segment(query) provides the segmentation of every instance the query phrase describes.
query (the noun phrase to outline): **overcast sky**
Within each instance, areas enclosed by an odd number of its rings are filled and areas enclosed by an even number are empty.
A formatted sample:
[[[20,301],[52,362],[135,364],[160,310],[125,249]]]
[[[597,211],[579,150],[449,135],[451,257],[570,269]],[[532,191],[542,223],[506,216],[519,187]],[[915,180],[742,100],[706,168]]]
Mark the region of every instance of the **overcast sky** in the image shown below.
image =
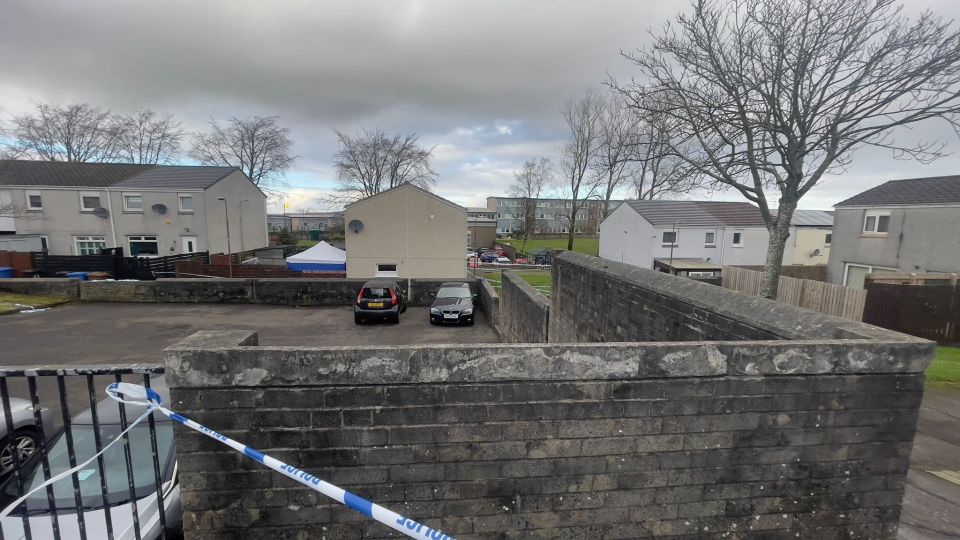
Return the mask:
[[[440,174],[435,192],[463,205],[480,206],[488,195],[504,195],[520,162],[543,155],[558,161],[559,144],[566,134],[558,111],[564,101],[602,83],[609,74],[626,79],[634,71],[618,51],[640,47],[648,40],[648,31],[658,29],[689,4],[684,0],[552,0],[267,2],[260,0],[68,1],[4,0],[0,18],[0,114],[5,118],[29,111],[35,102],[85,102],[124,112],[143,107],[174,114],[188,130],[201,129],[209,118],[276,114],[291,131],[299,159],[287,178],[290,210],[322,209],[316,198],[335,184],[330,158],[336,150],[334,128],[354,132],[366,127],[420,133],[424,144],[434,147],[435,167]],[[932,124],[916,127],[910,135],[944,139],[956,154],[928,165],[896,160],[886,151],[862,151],[847,174],[827,179],[801,202],[801,207],[829,209],[835,202],[889,179],[960,173],[960,142],[945,125]],[[910,13],[927,7],[952,18],[960,13],[960,2],[949,0],[908,0]],[[737,200],[736,193],[712,193],[698,197]]]

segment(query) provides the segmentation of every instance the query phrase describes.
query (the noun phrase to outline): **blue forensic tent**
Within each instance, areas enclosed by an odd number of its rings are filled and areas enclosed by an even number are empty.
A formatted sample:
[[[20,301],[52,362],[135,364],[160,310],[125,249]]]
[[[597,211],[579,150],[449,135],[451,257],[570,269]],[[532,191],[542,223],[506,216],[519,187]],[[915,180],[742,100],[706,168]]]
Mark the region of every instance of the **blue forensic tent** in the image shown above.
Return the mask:
[[[322,241],[302,252],[286,258],[287,267],[289,270],[305,272],[346,272],[346,252]]]

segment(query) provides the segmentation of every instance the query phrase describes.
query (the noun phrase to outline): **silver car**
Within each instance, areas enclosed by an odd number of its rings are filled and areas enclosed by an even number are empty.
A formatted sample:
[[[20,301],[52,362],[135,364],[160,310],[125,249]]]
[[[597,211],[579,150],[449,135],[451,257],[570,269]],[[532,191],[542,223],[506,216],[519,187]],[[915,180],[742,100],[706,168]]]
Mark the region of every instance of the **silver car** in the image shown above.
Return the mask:
[[[114,539],[134,539],[133,507],[135,502],[141,538],[151,540],[159,537],[161,531],[149,428],[145,420],[129,432],[129,444],[135,489],[131,499],[123,443],[116,444],[103,455],[106,496],[104,501],[99,467],[96,459],[77,473],[87,538],[108,538],[105,512],[109,510]],[[181,528],[180,492],[173,443],[173,429],[169,418],[155,412],[156,434],[166,526],[169,533],[178,534]],[[33,494],[16,510],[0,521],[4,538],[23,538],[23,513],[29,520],[32,539],[53,538],[52,520],[45,488]],[[73,481],[70,476],[52,484],[60,536],[64,540],[80,538]],[[92,415],[89,409],[75,417],[70,423],[76,464],[84,462],[96,453],[95,436]],[[26,489],[21,492],[14,475],[10,475],[0,489],[0,507],[4,507],[45,481],[40,459],[35,459],[20,470]],[[121,432],[119,408],[117,401],[107,398],[97,404],[97,413],[102,448],[117,438]],[[66,432],[49,443],[47,456],[53,476],[70,469]],[[144,412],[144,407],[126,405],[126,416],[130,423]],[[168,402],[167,387],[154,385],[154,389]]]
[[[9,397],[10,411],[14,429],[12,434],[8,433],[5,415],[2,405],[0,405],[0,478],[13,471],[15,455],[19,454],[20,464],[25,463],[34,456],[39,448],[40,429],[35,425],[34,408],[29,400]],[[48,409],[41,408],[41,416],[44,425],[43,429],[48,436],[52,434],[52,417]]]

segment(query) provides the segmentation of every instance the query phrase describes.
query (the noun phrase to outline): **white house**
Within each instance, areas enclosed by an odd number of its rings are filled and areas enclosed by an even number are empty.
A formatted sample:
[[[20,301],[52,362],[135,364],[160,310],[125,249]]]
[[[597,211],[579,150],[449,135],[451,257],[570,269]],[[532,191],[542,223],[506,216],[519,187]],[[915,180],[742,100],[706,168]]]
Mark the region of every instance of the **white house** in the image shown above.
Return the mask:
[[[765,260],[769,236],[759,209],[746,202],[670,201],[627,201],[610,214],[600,225],[599,257],[624,262],[645,268],[653,268],[654,258],[699,259],[722,265],[763,265]],[[783,260],[792,260],[792,246],[788,241]]]

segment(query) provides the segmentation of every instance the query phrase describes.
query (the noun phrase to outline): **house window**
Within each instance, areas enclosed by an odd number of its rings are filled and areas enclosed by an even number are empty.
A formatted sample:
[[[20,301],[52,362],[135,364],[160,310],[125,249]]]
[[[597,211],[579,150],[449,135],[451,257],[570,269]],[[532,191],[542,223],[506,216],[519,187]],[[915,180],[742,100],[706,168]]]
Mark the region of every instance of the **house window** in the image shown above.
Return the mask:
[[[677,246],[677,231],[664,231],[662,235],[662,246]]]
[[[397,272],[397,264],[378,264],[377,267],[378,272]]]
[[[144,255],[159,255],[157,236],[128,236],[128,242],[130,255],[134,257]]]
[[[825,239],[824,243],[826,247],[831,245],[832,237],[832,233],[826,233],[825,235]]]
[[[863,233],[886,234],[889,229],[889,222],[890,216],[888,211],[868,211],[865,216],[863,228]]]
[[[192,212],[193,210],[192,195],[187,195],[181,194],[178,196],[179,204],[179,212]]]
[[[743,243],[742,232],[733,232],[732,246],[737,247],[743,247]]]
[[[846,263],[844,270],[844,276],[843,281],[845,286],[848,287],[860,289],[864,288],[866,276],[871,273],[875,273],[892,272],[896,271],[895,269],[850,263]]]
[[[709,231],[705,233],[705,247],[716,247],[715,236],[715,231]]]
[[[40,192],[36,191],[26,191],[27,207],[28,210],[43,210],[42,197]]]
[[[75,249],[76,255],[99,255],[101,250],[106,247],[105,237],[101,236],[74,236]]]
[[[91,212],[101,207],[100,193],[96,192],[80,192],[80,203],[81,211]]]
[[[143,212],[143,199],[141,194],[129,194],[125,193],[123,196],[124,211],[131,212]]]

